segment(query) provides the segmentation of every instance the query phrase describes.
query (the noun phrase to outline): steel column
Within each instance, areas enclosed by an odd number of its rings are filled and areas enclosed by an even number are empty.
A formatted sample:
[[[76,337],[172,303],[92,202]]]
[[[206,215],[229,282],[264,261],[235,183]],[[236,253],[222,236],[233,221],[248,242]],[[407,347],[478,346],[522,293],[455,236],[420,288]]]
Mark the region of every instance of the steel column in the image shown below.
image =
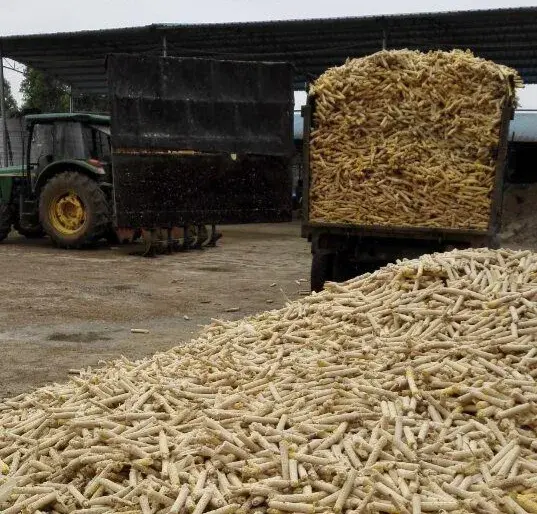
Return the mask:
[[[386,28],[383,28],[382,33],[382,50],[386,50],[387,48],[387,38],[388,36]]]
[[[6,111],[5,100],[4,75],[3,70],[3,58],[2,45],[0,40],[0,115],[2,119],[2,125],[3,147],[2,149],[3,153],[2,163],[7,167],[9,165],[8,160],[8,152],[7,129]]]
[[[167,39],[165,33],[162,37],[162,47],[163,57],[166,57],[167,55]]]

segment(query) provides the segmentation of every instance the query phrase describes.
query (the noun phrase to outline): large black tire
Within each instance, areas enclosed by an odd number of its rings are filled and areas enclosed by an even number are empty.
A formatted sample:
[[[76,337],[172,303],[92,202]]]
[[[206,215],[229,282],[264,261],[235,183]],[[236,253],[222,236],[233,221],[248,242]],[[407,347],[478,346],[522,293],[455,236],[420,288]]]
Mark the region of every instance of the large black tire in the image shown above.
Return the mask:
[[[315,292],[319,292],[323,290],[324,282],[333,280],[333,261],[334,257],[332,254],[318,253],[314,253],[312,257],[311,274],[310,280],[311,284],[311,290]]]
[[[0,204],[0,241],[6,239],[10,232],[13,220],[13,209],[11,205],[7,204]]]
[[[29,239],[38,239],[44,237],[46,234],[41,225],[40,224],[33,226],[21,224],[19,219],[14,222],[14,227],[17,232],[25,237]]]
[[[105,234],[110,224],[110,210],[106,195],[97,182],[79,172],[68,171],[57,175],[50,179],[41,191],[39,205],[39,219],[45,231],[58,246],[65,248],[80,248],[97,240]]]
[[[372,273],[376,271],[389,263],[385,261],[377,260],[375,261],[371,261],[366,264],[362,263],[357,265],[355,276],[362,275],[366,273]],[[348,277],[351,278],[353,277]]]
[[[354,276],[354,271],[352,265],[348,259],[348,255],[344,252],[340,252],[335,254],[333,258],[332,269],[332,276],[331,280],[338,282],[343,282]]]
[[[368,261],[367,263],[359,262],[349,258],[349,255],[345,252],[335,254],[333,262],[333,274],[331,280],[338,282],[344,282],[363,274],[370,273],[375,271],[384,265],[387,264],[382,261]]]

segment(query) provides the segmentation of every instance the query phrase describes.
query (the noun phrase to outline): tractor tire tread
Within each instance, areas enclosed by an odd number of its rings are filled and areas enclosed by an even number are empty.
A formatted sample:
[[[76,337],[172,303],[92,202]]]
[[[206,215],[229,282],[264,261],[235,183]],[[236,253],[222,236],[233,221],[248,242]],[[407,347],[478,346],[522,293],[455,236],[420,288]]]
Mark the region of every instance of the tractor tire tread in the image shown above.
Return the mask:
[[[45,232],[40,224],[35,226],[22,226],[19,221],[14,221],[13,227],[17,232],[28,239],[38,239],[46,236]]]
[[[76,171],[66,171],[54,176],[46,183],[41,192],[40,198],[43,199],[52,190],[65,184],[71,184],[74,189],[78,191],[84,191],[89,197],[89,202],[92,207],[92,213],[90,225],[84,234],[76,240],[69,240],[58,234],[48,225],[47,220],[46,211],[42,201],[40,201],[40,220],[45,230],[57,246],[64,248],[82,248],[94,242],[105,234],[110,225],[111,220],[110,207],[105,192],[101,189],[96,181],[84,174]]]

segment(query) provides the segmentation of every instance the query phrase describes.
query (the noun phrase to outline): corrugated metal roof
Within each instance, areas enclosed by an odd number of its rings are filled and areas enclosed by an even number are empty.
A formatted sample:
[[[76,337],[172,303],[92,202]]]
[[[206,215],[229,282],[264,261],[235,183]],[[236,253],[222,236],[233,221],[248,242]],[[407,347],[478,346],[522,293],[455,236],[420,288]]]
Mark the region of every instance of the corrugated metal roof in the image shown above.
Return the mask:
[[[162,54],[165,48],[168,55],[179,56],[211,57],[252,60],[290,61],[296,66],[296,88],[302,88],[309,77],[315,77],[331,66],[342,64],[347,57],[361,56],[380,50],[384,40],[388,48],[442,49],[469,48],[479,55],[517,68],[527,83],[537,83],[537,7],[524,8],[364,17],[195,25],[151,25],[143,27],[5,37],[0,39],[4,55],[52,74],[71,85],[80,92],[107,93],[107,86],[104,65],[107,54],[116,52]]]

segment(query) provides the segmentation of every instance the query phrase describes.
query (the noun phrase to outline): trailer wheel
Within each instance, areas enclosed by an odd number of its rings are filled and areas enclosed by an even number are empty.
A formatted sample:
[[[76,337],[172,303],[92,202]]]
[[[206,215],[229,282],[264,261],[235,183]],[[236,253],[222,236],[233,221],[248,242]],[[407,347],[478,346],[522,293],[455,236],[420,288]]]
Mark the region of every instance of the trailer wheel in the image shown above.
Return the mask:
[[[105,231],[103,235],[103,236],[106,240],[108,244],[113,245],[121,244],[121,240],[116,230],[111,226],[109,226]]]
[[[338,282],[343,282],[352,278],[356,275],[355,271],[354,266],[349,259],[349,255],[345,252],[339,252],[334,255],[333,259],[332,270],[332,280]]]
[[[13,220],[13,210],[11,205],[7,204],[0,204],[0,241],[6,239],[10,232]]]
[[[327,281],[333,280],[333,263],[334,257],[332,254],[318,253],[314,253],[312,257],[311,274],[311,290],[315,292],[319,292],[323,290],[324,284]]]
[[[39,213],[40,221],[45,231],[58,246],[65,248],[79,248],[103,237],[110,224],[109,207],[105,193],[96,181],[79,172],[68,171],[56,175],[46,183],[41,192],[39,204]]]

